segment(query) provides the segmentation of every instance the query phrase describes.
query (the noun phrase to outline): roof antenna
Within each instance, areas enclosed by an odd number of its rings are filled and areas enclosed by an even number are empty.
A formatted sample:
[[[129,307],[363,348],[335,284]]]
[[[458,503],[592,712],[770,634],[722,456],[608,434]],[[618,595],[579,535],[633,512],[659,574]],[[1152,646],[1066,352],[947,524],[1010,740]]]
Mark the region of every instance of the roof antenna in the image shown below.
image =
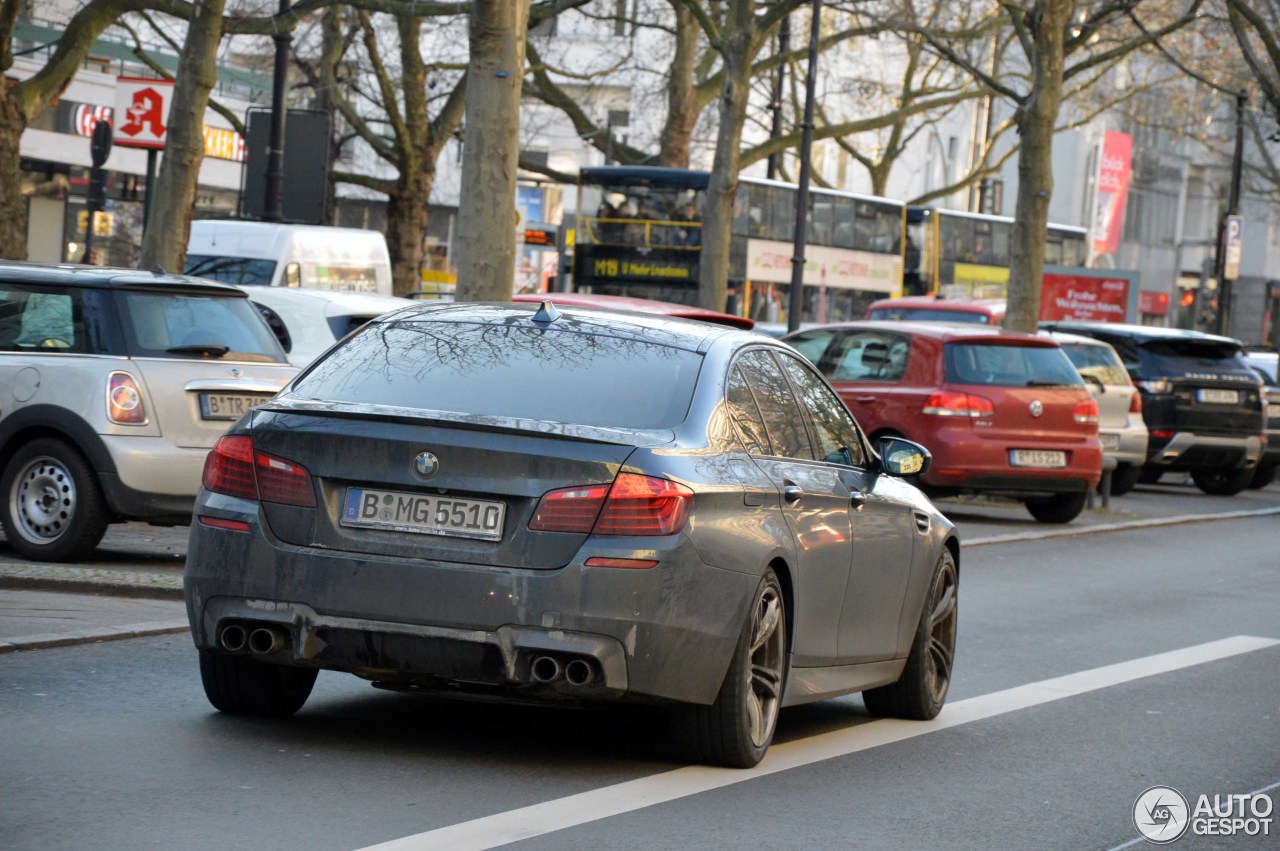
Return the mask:
[[[152,266],[151,271],[153,275],[158,276],[162,276],[166,274],[162,266],[158,263]]]
[[[561,314],[550,300],[543,300],[531,320],[537,322],[549,323],[558,320],[561,316]]]

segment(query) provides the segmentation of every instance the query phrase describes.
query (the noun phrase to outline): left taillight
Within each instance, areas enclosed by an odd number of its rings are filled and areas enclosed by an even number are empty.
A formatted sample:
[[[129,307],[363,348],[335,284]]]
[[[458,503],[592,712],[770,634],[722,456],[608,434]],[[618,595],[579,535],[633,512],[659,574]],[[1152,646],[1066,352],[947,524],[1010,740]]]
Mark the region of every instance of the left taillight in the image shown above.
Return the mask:
[[[294,462],[255,450],[250,435],[222,436],[207,457],[201,481],[206,490],[251,500],[312,508],[316,505],[312,479],[306,468]]]
[[[1075,407],[1073,413],[1073,418],[1077,423],[1086,424],[1091,423],[1095,424],[1098,423],[1099,411],[1096,402],[1091,399],[1078,402]]]
[[[145,407],[140,389],[136,380],[129,372],[116,371],[109,374],[107,388],[107,413],[110,421],[118,424],[139,425],[147,423]]]

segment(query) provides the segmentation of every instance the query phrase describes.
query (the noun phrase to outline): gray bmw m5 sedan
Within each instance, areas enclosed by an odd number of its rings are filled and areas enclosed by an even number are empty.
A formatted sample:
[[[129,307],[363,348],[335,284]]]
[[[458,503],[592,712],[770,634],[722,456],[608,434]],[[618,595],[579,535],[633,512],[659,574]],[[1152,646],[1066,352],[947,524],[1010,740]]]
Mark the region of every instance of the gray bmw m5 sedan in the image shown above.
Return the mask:
[[[822,376],[787,346],[752,332],[650,315],[543,305],[451,304],[410,307],[373,321],[316,361],[276,398],[242,417],[208,456],[193,520],[185,577],[186,601],[206,695],[221,712],[284,717],[302,708],[320,668],[351,673],[386,687],[473,697],[590,701],[630,700],[669,704],[679,739],[691,759],[747,768],[764,758],[780,708],[859,691],[872,714],[928,720],[941,710],[951,677],[956,635],[959,545],[951,523],[906,479],[924,472],[930,457],[921,446],[892,437],[873,448]]]

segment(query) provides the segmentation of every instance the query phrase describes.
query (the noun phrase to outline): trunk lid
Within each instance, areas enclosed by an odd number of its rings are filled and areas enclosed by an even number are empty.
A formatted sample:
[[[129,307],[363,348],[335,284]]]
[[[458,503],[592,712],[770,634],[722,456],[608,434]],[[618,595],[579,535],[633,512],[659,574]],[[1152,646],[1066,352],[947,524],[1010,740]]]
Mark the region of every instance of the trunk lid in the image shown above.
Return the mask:
[[[274,535],[291,544],[375,555],[513,568],[554,569],[571,561],[588,535],[532,531],[527,527],[541,496],[550,490],[580,485],[611,483],[635,445],[602,429],[590,434],[550,424],[431,414],[340,403],[289,406],[277,403],[255,414],[252,431],[255,449],[304,465],[312,476],[318,504],[314,509],[264,503],[264,513]],[[359,507],[370,494],[387,506],[384,521],[413,527],[438,510],[467,512],[476,507],[471,519],[482,518],[486,507],[501,504],[503,515],[496,541],[474,536],[485,534],[482,519],[476,526],[439,534],[355,525],[379,518],[359,516]],[[422,452],[435,456],[435,472],[427,478],[415,470],[415,461]]]
[[[161,433],[176,446],[187,448],[211,448],[230,425],[251,407],[269,400],[297,374],[297,368],[285,364],[237,363],[209,360],[135,359],[132,364],[146,388],[147,415],[159,426]]]

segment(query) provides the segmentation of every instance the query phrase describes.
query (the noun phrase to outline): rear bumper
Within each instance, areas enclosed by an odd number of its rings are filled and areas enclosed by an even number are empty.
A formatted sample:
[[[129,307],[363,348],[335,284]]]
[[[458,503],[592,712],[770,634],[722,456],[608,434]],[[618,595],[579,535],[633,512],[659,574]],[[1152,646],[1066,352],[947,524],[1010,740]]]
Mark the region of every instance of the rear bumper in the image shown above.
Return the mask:
[[[1104,448],[1104,457],[1113,458],[1119,464],[1130,464],[1140,466],[1146,461],[1149,436],[1146,426],[1140,423],[1136,427],[1114,428],[1101,427],[1099,439],[1103,441],[1104,435],[1115,435],[1119,446],[1115,449]]]
[[[993,439],[953,429],[939,429],[935,434],[922,440],[933,456],[931,468],[922,481],[936,491],[975,491],[1030,496],[1070,492],[1082,492],[1096,488],[1101,476],[1103,453],[1098,439],[1077,443],[1068,443],[1025,440],[1014,442]],[[1062,451],[1067,454],[1067,466],[1060,468],[1017,467],[1012,464],[1010,450],[1019,449]]]
[[[1255,466],[1262,457],[1263,449],[1261,435],[1253,435],[1236,437],[1203,435],[1185,431],[1176,433],[1168,442],[1153,442],[1148,451],[1147,467],[1171,471],[1190,471],[1204,469],[1223,469],[1230,470]]]
[[[285,647],[266,661],[349,672],[370,679],[413,686],[479,689],[505,697],[609,699],[667,699],[706,704],[713,702],[729,664],[758,577],[705,565],[686,537],[651,539],[658,566],[645,570],[589,568],[583,563],[591,556],[621,556],[618,542],[589,539],[571,563],[555,570],[531,570],[375,556],[292,546],[277,540],[258,519],[255,503],[202,493],[196,513],[249,522],[252,532],[227,531],[193,522],[184,583],[189,618],[196,646],[217,651],[220,631],[231,622],[245,627],[274,626],[286,635]],[[575,659],[588,660],[595,674],[589,686],[571,686],[563,677],[547,684],[533,681],[532,661],[546,654],[565,664]]]
[[[168,495],[185,497],[189,511],[200,485],[204,462],[210,450],[206,448],[188,448],[178,447],[164,437],[123,435],[101,435],[102,440],[115,466],[118,479],[124,487],[147,494]]]

